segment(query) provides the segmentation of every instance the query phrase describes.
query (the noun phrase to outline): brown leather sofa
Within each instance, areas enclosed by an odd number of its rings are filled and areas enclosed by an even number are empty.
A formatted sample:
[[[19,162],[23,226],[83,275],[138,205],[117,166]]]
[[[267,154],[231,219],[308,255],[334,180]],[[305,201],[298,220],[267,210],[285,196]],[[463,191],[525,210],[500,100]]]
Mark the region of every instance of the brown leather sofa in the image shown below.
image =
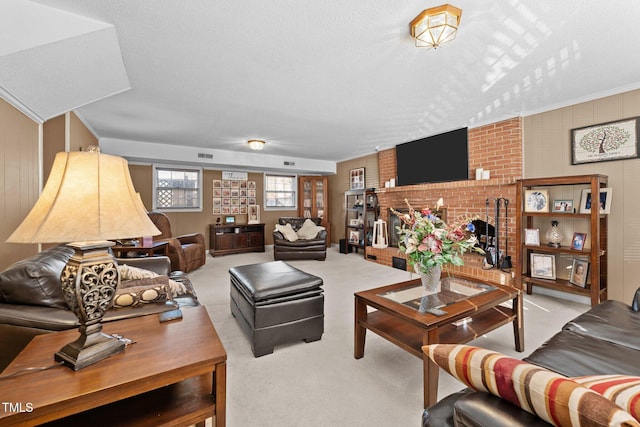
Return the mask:
[[[619,301],[609,300],[601,303],[564,325],[560,331],[523,360],[569,377],[575,377],[591,375],[617,374],[635,376],[640,376],[640,333],[640,289],[638,289],[631,306]],[[424,411],[422,421],[424,427],[474,426],[511,427],[549,427],[549,423],[531,414],[500,398],[487,393],[466,389],[448,396]]]
[[[50,248],[24,260],[17,262],[0,273],[0,372],[25,347],[34,336],[45,333],[75,328],[79,326],[77,318],[69,309],[63,296],[59,277],[68,260],[74,252],[72,248],[63,245]],[[170,272],[170,261],[168,257],[148,257],[142,258],[120,260],[119,263],[125,263],[131,266],[150,270],[160,275],[166,275],[184,284],[187,290],[186,294],[180,295],[170,302],[147,304],[137,307],[126,307],[107,310],[102,321],[106,322],[157,313],[181,307],[198,305],[198,301],[188,276],[183,272]]]
[[[327,230],[320,231],[314,238],[308,239],[300,239],[293,241],[288,241],[280,231],[274,230],[273,234],[274,246],[274,260],[293,260],[312,259],[324,261],[326,259],[327,243]],[[316,226],[320,226],[321,218],[282,217],[277,220],[279,225],[291,224],[293,230],[297,232],[303,225],[306,219],[312,220]]]
[[[168,255],[171,261],[171,267],[172,271],[182,271],[187,273],[200,267],[206,263],[206,247],[204,235],[200,233],[195,233],[173,237],[169,219],[164,213],[156,212],[151,212],[147,215],[161,232],[161,234],[153,237],[154,241],[165,240],[168,242]]]

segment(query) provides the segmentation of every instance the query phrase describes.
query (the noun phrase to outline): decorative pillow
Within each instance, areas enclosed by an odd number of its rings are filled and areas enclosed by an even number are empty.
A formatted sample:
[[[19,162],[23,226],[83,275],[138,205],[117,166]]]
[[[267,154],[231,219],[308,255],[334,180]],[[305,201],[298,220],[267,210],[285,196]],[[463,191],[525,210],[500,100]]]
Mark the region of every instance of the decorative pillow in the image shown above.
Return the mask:
[[[462,345],[435,344],[423,347],[424,353],[440,367],[468,386],[476,390],[488,392],[508,401],[556,426],[640,426],[634,418],[611,401],[568,378],[545,369],[492,351],[472,346]]]
[[[276,230],[283,234],[284,237],[289,241],[293,242],[297,240],[298,240],[298,236],[294,230],[293,229],[290,223],[288,223],[285,225],[276,224]]]
[[[119,308],[132,306],[133,307],[148,303],[159,303],[166,302],[169,298],[169,294],[166,285],[153,285],[149,286],[134,286],[116,290],[116,295],[114,299],[114,307]]]
[[[134,280],[146,279],[160,277],[157,273],[147,270],[127,265],[128,264],[119,264],[118,269],[121,281],[121,287],[123,287],[122,282],[127,282]],[[186,287],[181,283],[168,278],[168,286],[173,297],[187,293]],[[126,286],[144,286],[149,283],[142,283],[132,284],[130,283]]]
[[[322,226],[317,226],[312,220],[306,219],[303,224],[301,228],[296,232],[298,238],[306,240],[315,238],[319,232],[326,228]]]
[[[598,375],[594,376],[588,376],[572,378],[576,382],[602,395],[630,413],[635,419],[640,421],[640,377],[620,375]]]

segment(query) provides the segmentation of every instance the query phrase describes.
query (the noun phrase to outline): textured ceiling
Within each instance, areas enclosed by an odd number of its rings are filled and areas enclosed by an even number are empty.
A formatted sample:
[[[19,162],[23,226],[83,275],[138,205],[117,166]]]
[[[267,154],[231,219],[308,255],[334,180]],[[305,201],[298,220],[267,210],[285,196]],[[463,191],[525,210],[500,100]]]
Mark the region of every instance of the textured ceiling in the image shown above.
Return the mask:
[[[640,39],[640,2],[616,0],[520,0],[460,0],[451,3],[464,10],[457,39],[436,50],[417,49],[409,36],[408,23],[422,10],[441,2],[372,0],[364,1],[325,0],[316,2],[293,0],[36,0],[40,3],[114,25],[131,90],[80,107],[76,111],[100,138],[247,152],[246,140],[257,137],[268,142],[261,154],[339,161],[464,126],[473,127],[511,117],[530,114],[640,87],[640,56],[635,45]]]

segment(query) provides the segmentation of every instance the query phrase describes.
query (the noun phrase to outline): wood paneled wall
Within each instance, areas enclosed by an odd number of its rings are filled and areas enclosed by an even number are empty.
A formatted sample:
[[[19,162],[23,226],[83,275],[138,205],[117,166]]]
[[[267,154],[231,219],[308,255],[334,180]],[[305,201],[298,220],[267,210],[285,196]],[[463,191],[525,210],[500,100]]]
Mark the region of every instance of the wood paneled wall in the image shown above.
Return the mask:
[[[0,176],[0,196],[1,200],[0,213],[0,270],[17,261],[37,253],[38,245],[16,244],[9,244],[4,242],[29,212],[39,195],[39,125],[34,122],[5,101],[0,98],[0,162],[2,169]]]

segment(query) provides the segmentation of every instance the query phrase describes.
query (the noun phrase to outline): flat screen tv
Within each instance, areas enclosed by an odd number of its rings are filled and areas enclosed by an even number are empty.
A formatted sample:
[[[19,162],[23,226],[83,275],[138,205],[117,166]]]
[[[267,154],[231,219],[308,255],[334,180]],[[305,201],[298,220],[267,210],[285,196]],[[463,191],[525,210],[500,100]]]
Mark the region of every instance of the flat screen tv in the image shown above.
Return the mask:
[[[467,127],[401,144],[396,145],[397,185],[408,185],[465,180],[469,179],[468,152],[468,130]]]

